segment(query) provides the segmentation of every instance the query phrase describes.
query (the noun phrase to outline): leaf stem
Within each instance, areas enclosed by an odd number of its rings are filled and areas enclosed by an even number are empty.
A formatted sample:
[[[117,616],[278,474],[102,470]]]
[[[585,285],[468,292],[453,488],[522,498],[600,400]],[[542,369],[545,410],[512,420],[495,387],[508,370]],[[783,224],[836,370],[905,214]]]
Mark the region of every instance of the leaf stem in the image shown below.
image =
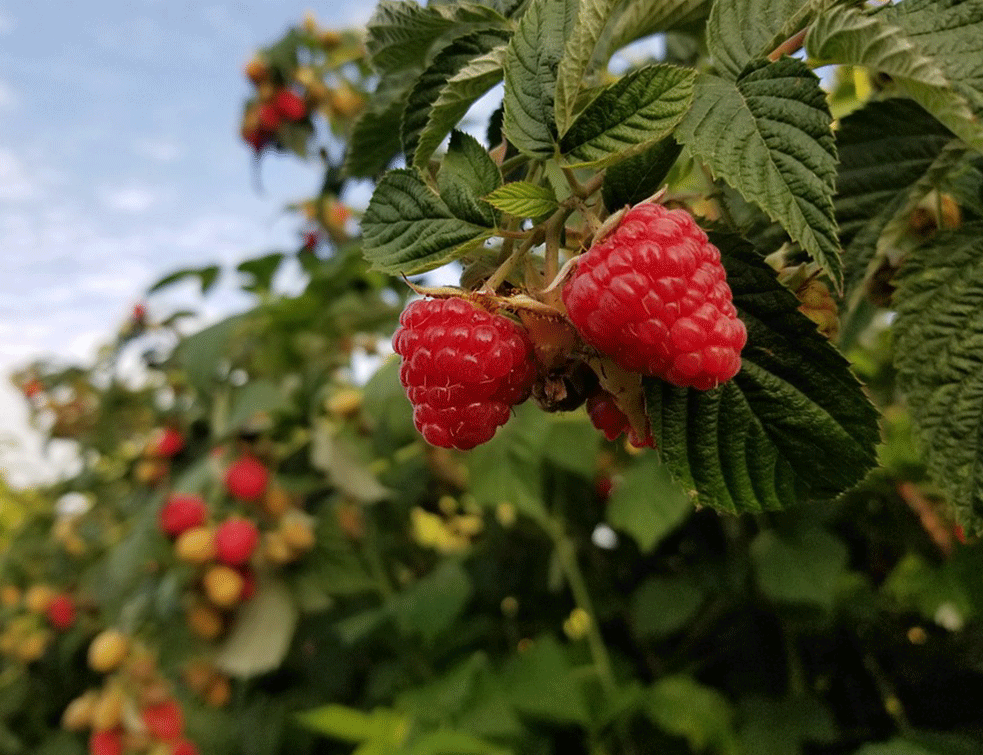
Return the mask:
[[[809,27],[805,27],[794,34],[783,42],[768,55],[769,62],[775,62],[784,55],[790,55],[801,48]]]

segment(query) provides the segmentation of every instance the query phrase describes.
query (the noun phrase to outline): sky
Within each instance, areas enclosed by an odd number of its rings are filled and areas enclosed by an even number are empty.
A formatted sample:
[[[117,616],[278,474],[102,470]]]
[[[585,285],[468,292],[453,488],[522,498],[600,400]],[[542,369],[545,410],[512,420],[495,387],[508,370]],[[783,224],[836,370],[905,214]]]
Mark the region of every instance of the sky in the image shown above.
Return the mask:
[[[252,153],[238,140],[241,107],[250,90],[241,68],[257,48],[277,40],[290,25],[299,23],[309,6],[272,0],[241,0],[215,3],[184,0],[98,0],[92,4],[53,0],[0,0],[0,468],[14,485],[53,478],[68,456],[64,448],[46,457],[27,426],[25,404],[6,376],[14,369],[40,357],[67,364],[90,361],[98,344],[108,341],[150,284],[177,268],[215,263],[227,265],[275,248],[297,248],[297,220],[283,214],[283,205],[316,193],[320,177],[316,168],[291,157],[265,158],[261,166],[263,192],[254,189]],[[327,1],[309,8],[327,26],[364,26],[374,7],[373,0]],[[206,317],[245,306],[245,302],[221,291],[204,304]],[[150,300],[149,315],[171,311],[191,290],[181,289]]]

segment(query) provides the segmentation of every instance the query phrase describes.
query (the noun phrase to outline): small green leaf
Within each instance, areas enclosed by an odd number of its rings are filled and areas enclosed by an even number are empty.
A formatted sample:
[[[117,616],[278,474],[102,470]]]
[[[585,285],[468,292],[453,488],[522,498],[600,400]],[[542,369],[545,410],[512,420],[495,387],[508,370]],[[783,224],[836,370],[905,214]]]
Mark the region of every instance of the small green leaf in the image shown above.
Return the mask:
[[[482,77],[480,85],[468,89],[466,95],[457,97],[454,108],[449,108],[446,97],[440,109],[435,109],[435,104],[446,94],[449,99],[451,92],[462,92],[460,82],[452,84],[455,76],[477,63],[478,59],[497,48],[503,49],[510,36],[505,30],[491,30],[471,33],[455,40],[440,50],[412,87],[407,99],[401,130],[405,154],[412,157],[413,165],[424,168],[438,144],[465,114],[469,106],[501,77],[501,72]],[[472,79],[465,79],[470,83],[474,83]]]
[[[466,606],[472,591],[470,579],[457,561],[445,560],[439,564],[435,570],[398,595],[394,600],[393,609],[396,617],[405,632],[421,634],[430,643],[451,626]]]
[[[847,567],[847,548],[840,539],[819,528],[809,528],[785,536],[773,530],[763,530],[752,542],[750,552],[762,593],[774,601],[793,604],[812,604],[828,611],[832,608],[839,579]]]
[[[577,0],[534,0],[521,19],[517,30],[507,48],[505,61],[504,132],[509,141],[521,152],[535,158],[548,158],[554,154],[557,131],[555,120],[554,99],[557,71],[567,41],[572,33],[578,4]]]
[[[246,321],[245,315],[236,315],[206,328],[184,339],[176,348],[173,355],[174,360],[184,368],[192,385],[204,392],[211,392],[217,377],[217,368],[228,353],[229,346]]]
[[[445,729],[425,734],[405,749],[406,755],[510,755],[511,751],[498,747],[462,731]]]
[[[695,71],[670,65],[652,65],[633,71],[602,91],[575,120],[561,141],[560,149],[570,163],[578,166],[585,165],[600,168],[640,153],[671,134],[684,116],[692,101]]]
[[[272,253],[258,258],[245,261],[238,265],[236,269],[246,277],[246,282],[241,286],[245,290],[259,293],[271,290],[273,279],[279,269],[280,265],[285,257],[283,253]]]
[[[958,574],[946,563],[939,565],[932,564],[917,553],[909,553],[899,561],[882,586],[883,593],[891,597],[905,610],[915,610],[926,620],[933,621],[943,607],[961,625],[975,614],[973,603],[960,581]]]
[[[455,217],[445,202],[431,190],[415,170],[399,169],[387,173],[377,185],[362,221],[364,246],[362,252],[375,269],[394,274],[413,274],[439,267],[478,245],[491,235],[489,230]]]
[[[602,194],[605,205],[609,211],[613,212],[625,206],[635,204],[653,195],[662,185],[683,149],[672,137],[667,137],[644,151],[609,167],[605,172]]]
[[[697,80],[693,104],[680,125],[676,137],[714,172],[780,224],[823,268],[838,285],[842,285],[842,265],[833,206],[836,154],[829,111],[818,78],[802,61],[784,57],[775,63],[760,61],[749,65],[734,83],[715,76],[702,75]]]
[[[413,155],[413,164],[421,167],[426,164],[443,139],[467,112],[473,103],[502,79],[506,47],[504,43],[473,59],[447,80],[428,114],[426,124],[420,132]],[[455,48],[449,48],[446,53],[450,56]],[[440,61],[435,60],[434,67],[438,65]],[[460,39],[459,44],[463,46],[464,42]]]
[[[683,737],[687,740],[692,751],[697,752],[713,751],[722,755],[738,755],[740,749],[733,725],[734,711],[725,696],[714,688],[703,685],[688,676],[664,676],[649,691],[645,709],[646,714],[655,724],[668,733]]]
[[[272,578],[267,578],[260,581],[254,596],[238,609],[234,624],[213,657],[213,661],[217,668],[232,676],[245,679],[272,671],[280,666],[289,648],[298,619],[297,607],[282,581]]]
[[[351,742],[360,742],[376,739],[395,741],[401,740],[408,728],[409,723],[404,717],[389,709],[378,708],[370,712],[335,704],[331,704],[296,714],[299,723],[309,730],[331,737]]]
[[[516,181],[505,184],[486,196],[485,200],[494,207],[512,216],[524,218],[539,218],[549,215],[558,208],[558,203],[553,191],[550,187],[522,181]]]
[[[647,380],[647,405],[653,433],[669,471],[688,489],[697,491],[700,503],[733,512],[785,508],[807,496],[832,497],[857,484],[876,463],[875,447],[879,440],[877,413],[844,358],[798,309],[799,301],[777,281],[773,270],[748,246],[733,237],[711,234],[710,239],[721,251],[738,314],[748,330],[748,341],[742,353],[742,371],[730,382],[707,392],[678,388],[655,379]]]
[[[940,753],[934,749],[930,750],[903,739],[896,738],[884,743],[875,743],[865,745],[856,751],[853,755],[940,755]]]
[[[162,278],[152,285],[147,291],[148,294],[153,293],[187,278],[198,278],[200,283],[200,289],[202,294],[207,293],[212,287],[218,278],[220,270],[215,264],[201,268],[191,268],[179,270]]]
[[[613,527],[631,535],[643,552],[647,552],[684,521],[693,510],[693,504],[686,492],[673,480],[668,468],[662,463],[657,455],[650,453],[641,457],[634,462],[614,489],[607,507],[607,521]]]
[[[905,393],[932,477],[952,502],[959,522],[969,531],[983,533],[983,489],[981,429],[983,425],[983,269],[983,223],[975,222],[951,232],[939,232],[928,245],[911,254],[905,261],[898,277],[899,285],[894,297],[897,308],[895,358],[900,386]]]
[[[555,116],[559,134],[564,134],[572,121],[576,102],[587,69],[603,30],[618,0],[581,0],[573,33],[567,41],[563,55],[558,68],[555,103]]]
[[[586,724],[591,718],[581,682],[572,674],[570,662],[562,646],[552,636],[546,635],[535,639],[531,648],[512,658],[502,673],[503,686],[509,700],[520,712],[535,718],[561,723]]]
[[[631,614],[634,631],[641,637],[661,639],[681,630],[692,620],[706,600],[706,594],[695,578],[689,575],[680,575],[669,577],[651,577],[641,584],[632,596],[631,605]]]
[[[716,69],[731,79],[737,79],[749,62],[766,57],[786,39],[807,26],[812,16],[830,4],[833,0],[731,0],[714,3],[707,24],[707,44]]]
[[[465,459],[469,474],[470,492],[481,505],[494,507],[503,502],[510,502],[519,511],[534,519],[543,519],[546,515],[542,494],[543,474],[543,444],[548,420],[546,415],[536,407],[527,404],[516,408],[515,416],[488,442],[468,452]]]
[[[496,224],[496,212],[483,198],[498,187],[502,180],[500,171],[485,149],[475,138],[460,131],[452,131],[448,149],[437,175],[437,183],[441,197],[456,216],[471,223],[492,227]]]
[[[227,431],[236,431],[246,424],[250,419],[258,414],[268,414],[285,410],[289,408],[290,404],[283,392],[276,384],[265,380],[255,380],[233,390],[229,415],[226,425]]]

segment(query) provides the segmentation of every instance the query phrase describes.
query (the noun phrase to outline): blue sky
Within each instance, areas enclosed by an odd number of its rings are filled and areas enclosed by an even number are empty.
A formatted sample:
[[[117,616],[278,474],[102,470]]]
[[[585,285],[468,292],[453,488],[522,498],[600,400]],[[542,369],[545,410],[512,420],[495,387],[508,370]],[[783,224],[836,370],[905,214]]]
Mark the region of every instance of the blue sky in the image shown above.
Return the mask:
[[[238,139],[239,114],[249,88],[240,69],[256,48],[276,40],[289,25],[299,22],[308,7],[267,0],[206,3],[183,0],[112,0],[90,3],[45,0],[0,2],[0,374],[0,445],[13,437],[16,448],[0,446],[0,463],[15,483],[45,476],[46,468],[26,427],[22,401],[5,379],[10,370],[38,357],[85,361],[115,330],[148,285],[167,272],[183,266],[233,262],[271,248],[296,245],[296,221],[281,214],[282,205],[314,193],[320,177],[317,171],[292,158],[267,158],[262,162],[263,194],[253,190],[251,155]],[[311,9],[328,26],[364,25],[375,3],[370,0],[324,3]],[[212,317],[243,304],[230,294],[214,297],[205,311]],[[180,289],[151,303],[150,311],[170,309],[191,294]]]

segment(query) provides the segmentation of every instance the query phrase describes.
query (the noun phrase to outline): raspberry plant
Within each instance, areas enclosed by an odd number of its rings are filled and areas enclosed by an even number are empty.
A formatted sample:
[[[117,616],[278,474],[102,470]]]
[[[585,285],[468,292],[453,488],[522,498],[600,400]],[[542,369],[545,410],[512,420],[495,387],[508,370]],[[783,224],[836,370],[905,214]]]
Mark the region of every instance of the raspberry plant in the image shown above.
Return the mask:
[[[197,280],[206,296],[221,272],[215,265],[173,272],[153,286],[94,365],[31,364],[13,378],[44,433],[79,448],[80,471],[31,495],[0,490],[0,753],[393,753],[643,753],[929,755],[978,752],[983,548],[978,543],[978,233],[983,219],[981,0],[902,0],[896,4],[801,0],[522,0],[383,2],[365,30],[330,31],[310,18],[249,60],[242,134],[248,157],[318,156],[319,194],[297,200],[298,248],[246,260],[235,271],[256,305],[194,333],[153,295],[178,280]],[[276,273],[289,260],[308,276],[301,293],[279,292]],[[117,367],[138,351],[149,378],[137,387]],[[459,284],[439,287],[421,275],[446,265]],[[357,209],[354,179],[375,184],[365,211]]]

